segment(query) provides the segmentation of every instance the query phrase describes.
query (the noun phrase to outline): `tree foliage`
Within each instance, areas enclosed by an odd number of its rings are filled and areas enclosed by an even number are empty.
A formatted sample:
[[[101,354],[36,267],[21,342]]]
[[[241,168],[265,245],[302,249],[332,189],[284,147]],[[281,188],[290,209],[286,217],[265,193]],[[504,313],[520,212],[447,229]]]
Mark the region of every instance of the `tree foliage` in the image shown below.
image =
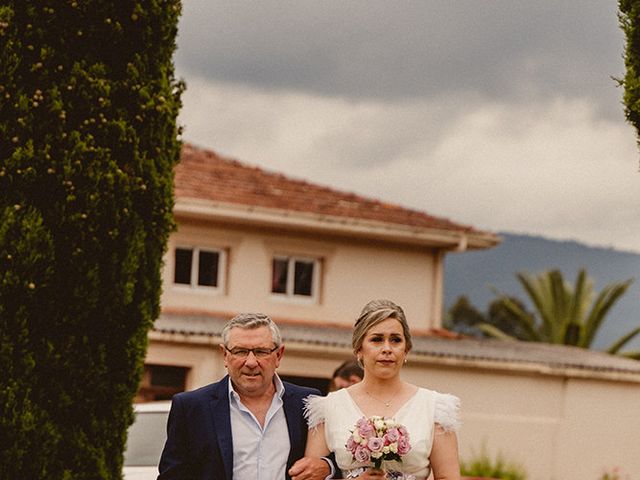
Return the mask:
[[[624,32],[626,40],[625,53],[624,57],[625,61],[626,71],[624,79],[619,82],[624,88],[623,103],[625,107],[625,114],[628,121],[636,130],[637,139],[640,141],[640,0],[619,0],[618,4],[619,8],[619,23]]]
[[[64,0],[9,0],[0,5],[0,268],[0,478],[57,479],[119,479],[126,432],[132,418],[131,401],[139,383],[148,330],[159,313],[161,259],[173,224],[173,169],[181,151],[176,124],[182,86],[175,78],[172,60],[180,8],[180,0]]]
[[[448,310],[444,323],[444,327],[450,330],[460,333],[475,336],[483,336],[481,332],[475,327],[480,323],[485,321],[484,315],[474,306],[466,295],[461,295]]]
[[[516,338],[521,338],[526,335],[510,310],[506,308],[503,299],[499,298],[492,301],[485,312],[478,310],[470,301],[467,296],[461,295],[449,309],[445,323],[445,327],[456,332],[480,338],[493,337]],[[525,310],[525,305],[515,297],[509,297],[509,301]],[[487,329],[492,329],[492,334],[488,333]]]
[[[498,297],[504,307],[511,315],[511,319],[518,324],[521,333],[517,335],[510,335],[494,325],[487,324],[478,326],[487,334],[497,337],[570,345],[590,349],[597,333],[602,326],[610,310],[632,283],[631,279],[606,285],[596,296],[592,282],[583,268],[578,274],[574,286],[565,281],[561,272],[557,270],[551,270],[535,276],[525,273],[516,274],[534,309],[533,313],[526,311],[521,304],[504,295]],[[640,332],[639,326],[615,342],[606,350],[610,353],[620,353],[621,349]],[[628,355],[635,356],[635,352]]]

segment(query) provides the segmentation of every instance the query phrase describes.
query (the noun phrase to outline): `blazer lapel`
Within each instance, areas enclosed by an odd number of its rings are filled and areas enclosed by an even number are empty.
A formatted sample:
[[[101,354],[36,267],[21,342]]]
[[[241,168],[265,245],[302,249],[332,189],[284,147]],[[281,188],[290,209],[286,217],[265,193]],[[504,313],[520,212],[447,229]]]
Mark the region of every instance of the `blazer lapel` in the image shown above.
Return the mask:
[[[289,468],[294,462],[294,460],[301,456],[298,452],[301,450],[304,452],[305,445],[303,443],[303,439],[302,424],[300,420],[302,417],[302,404],[301,400],[296,398],[292,393],[285,388],[285,392],[283,396],[283,404],[289,436],[290,444],[290,450],[287,464]]]
[[[228,382],[228,376],[225,376],[218,384],[211,400],[211,405],[214,431],[217,436],[219,447],[223,461],[225,474],[227,479],[232,479],[233,463],[233,447],[230,414]]]

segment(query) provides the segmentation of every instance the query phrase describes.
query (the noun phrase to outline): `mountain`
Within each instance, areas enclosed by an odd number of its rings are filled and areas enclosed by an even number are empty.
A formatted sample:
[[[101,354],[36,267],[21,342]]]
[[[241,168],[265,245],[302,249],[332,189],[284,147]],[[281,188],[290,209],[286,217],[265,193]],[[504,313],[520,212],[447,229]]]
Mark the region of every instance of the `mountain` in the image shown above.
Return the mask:
[[[504,241],[494,249],[448,254],[445,261],[445,292],[444,299],[446,311],[462,295],[466,295],[477,309],[484,312],[495,296],[490,287],[494,287],[500,292],[517,297],[527,304],[528,299],[515,275],[518,271],[537,274],[550,269],[559,269],[565,278],[573,284],[579,269],[585,268],[589,277],[593,279],[596,293],[608,284],[632,278],[636,280],[610,311],[594,342],[594,348],[606,348],[614,341],[640,324],[640,254],[606,248],[588,246],[574,241],[558,241],[536,236],[500,233]],[[640,349],[640,334],[623,349]]]

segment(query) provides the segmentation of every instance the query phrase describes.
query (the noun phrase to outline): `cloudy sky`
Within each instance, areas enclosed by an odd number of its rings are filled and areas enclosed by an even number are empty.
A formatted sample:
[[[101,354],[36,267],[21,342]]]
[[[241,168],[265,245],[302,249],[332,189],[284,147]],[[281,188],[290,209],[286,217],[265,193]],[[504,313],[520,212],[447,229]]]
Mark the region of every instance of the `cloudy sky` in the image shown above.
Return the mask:
[[[176,57],[177,74],[188,83],[181,118],[185,140],[248,163],[332,187],[390,201],[482,229],[539,235],[640,252],[640,184],[639,159],[634,130],[625,122],[621,101],[622,91],[613,78],[624,75],[624,36],[618,25],[616,2],[590,0],[562,2],[555,0],[432,0],[393,2],[378,0],[326,0],[254,1],[184,0]]]

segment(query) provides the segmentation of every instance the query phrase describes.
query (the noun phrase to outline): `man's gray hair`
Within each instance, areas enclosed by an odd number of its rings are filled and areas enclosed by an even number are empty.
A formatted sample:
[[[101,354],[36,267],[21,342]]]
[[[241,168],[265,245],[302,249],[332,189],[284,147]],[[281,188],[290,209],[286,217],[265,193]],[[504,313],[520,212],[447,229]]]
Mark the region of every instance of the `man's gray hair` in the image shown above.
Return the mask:
[[[242,313],[232,318],[224,327],[221,334],[223,343],[226,347],[228,344],[229,334],[232,328],[253,329],[266,326],[270,329],[273,342],[277,348],[282,344],[282,336],[279,328],[267,315],[260,313]]]

